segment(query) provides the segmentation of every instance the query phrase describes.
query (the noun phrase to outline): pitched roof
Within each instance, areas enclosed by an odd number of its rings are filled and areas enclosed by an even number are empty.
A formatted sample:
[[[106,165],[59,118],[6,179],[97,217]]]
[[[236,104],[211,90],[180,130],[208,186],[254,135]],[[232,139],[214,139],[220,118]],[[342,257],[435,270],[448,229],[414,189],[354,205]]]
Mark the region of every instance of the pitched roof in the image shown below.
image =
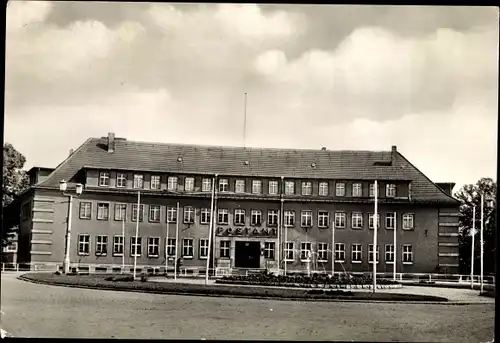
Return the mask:
[[[41,182],[38,186],[57,187],[61,179],[70,180],[83,168],[109,169],[134,171],[220,175],[267,177],[278,177],[327,179],[384,180],[401,180],[412,181],[412,197],[416,200],[447,201],[453,200],[410,163],[400,153],[394,152],[395,160],[390,164],[392,155],[391,151],[339,151],[325,150],[250,148],[154,143],[132,141],[116,138],[114,143],[115,149],[113,153],[107,152],[107,138],[90,138],[56,168],[48,178]]]

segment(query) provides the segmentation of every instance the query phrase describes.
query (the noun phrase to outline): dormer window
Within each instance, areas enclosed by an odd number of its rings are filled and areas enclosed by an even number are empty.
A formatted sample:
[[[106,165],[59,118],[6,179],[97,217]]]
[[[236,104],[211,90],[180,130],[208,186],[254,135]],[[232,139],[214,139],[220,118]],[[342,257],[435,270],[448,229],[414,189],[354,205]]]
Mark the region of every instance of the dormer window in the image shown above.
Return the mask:
[[[110,173],[108,172],[100,172],[99,177],[99,186],[105,187],[109,186]]]
[[[219,182],[219,192],[228,192],[229,190],[229,184],[228,179],[220,179]]]
[[[302,182],[302,195],[311,195],[312,193],[312,182],[308,181],[304,181],[306,182]]]
[[[394,184],[387,184],[386,187],[386,196],[389,197],[395,197],[396,195],[396,185]]]
[[[170,191],[176,191],[178,186],[178,178],[175,176],[169,176],[167,180],[167,189]]]
[[[354,183],[352,186],[352,196],[355,197],[361,197],[362,195],[362,187],[361,183]]]
[[[126,187],[127,181],[127,174],[123,173],[117,173],[116,186],[121,188]]]
[[[133,188],[143,188],[144,180],[144,176],[141,174],[136,174],[135,173],[134,178]]]

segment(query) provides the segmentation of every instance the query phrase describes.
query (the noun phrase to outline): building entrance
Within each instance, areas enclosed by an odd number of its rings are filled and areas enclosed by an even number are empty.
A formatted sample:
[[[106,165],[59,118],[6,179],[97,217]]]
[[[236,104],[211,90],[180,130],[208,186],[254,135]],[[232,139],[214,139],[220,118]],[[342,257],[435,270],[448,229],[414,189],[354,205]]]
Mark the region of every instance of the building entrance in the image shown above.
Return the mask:
[[[260,268],[260,242],[236,241],[235,244],[235,268]]]

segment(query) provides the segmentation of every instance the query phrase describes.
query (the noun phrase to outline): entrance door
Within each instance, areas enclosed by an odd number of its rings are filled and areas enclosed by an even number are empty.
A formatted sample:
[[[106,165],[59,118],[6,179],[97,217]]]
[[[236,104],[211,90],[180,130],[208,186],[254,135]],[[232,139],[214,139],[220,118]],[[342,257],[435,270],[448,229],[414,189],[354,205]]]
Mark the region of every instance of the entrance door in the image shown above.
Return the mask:
[[[235,267],[238,268],[256,268],[254,269],[260,268],[260,242],[235,241]]]

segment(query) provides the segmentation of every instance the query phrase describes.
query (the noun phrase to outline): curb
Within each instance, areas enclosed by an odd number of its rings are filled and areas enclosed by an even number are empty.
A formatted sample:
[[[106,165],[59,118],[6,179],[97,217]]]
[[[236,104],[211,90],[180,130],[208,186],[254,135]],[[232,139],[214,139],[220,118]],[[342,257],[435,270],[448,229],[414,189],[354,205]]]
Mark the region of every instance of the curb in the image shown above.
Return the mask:
[[[435,305],[452,305],[456,306],[467,305],[487,305],[493,303],[483,302],[435,301],[406,301],[402,300],[398,301],[390,300],[370,300],[342,299],[314,298],[284,297],[275,297],[255,295],[209,294],[191,292],[193,293],[187,293],[172,291],[164,291],[137,289],[115,289],[95,286],[68,284],[64,284],[55,282],[35,280],[21,276],[20,275],[17,279],[28,282],[39,284],[54,286],[73,288],[90,289],[106,291],[125,292],[168,295],[191,296],[216,297],[223,298],[232,298],[255,299],[267,300],[288,301],[310,301],[333,302],[360,303],[376,303],[399,304],[412,304]]]

